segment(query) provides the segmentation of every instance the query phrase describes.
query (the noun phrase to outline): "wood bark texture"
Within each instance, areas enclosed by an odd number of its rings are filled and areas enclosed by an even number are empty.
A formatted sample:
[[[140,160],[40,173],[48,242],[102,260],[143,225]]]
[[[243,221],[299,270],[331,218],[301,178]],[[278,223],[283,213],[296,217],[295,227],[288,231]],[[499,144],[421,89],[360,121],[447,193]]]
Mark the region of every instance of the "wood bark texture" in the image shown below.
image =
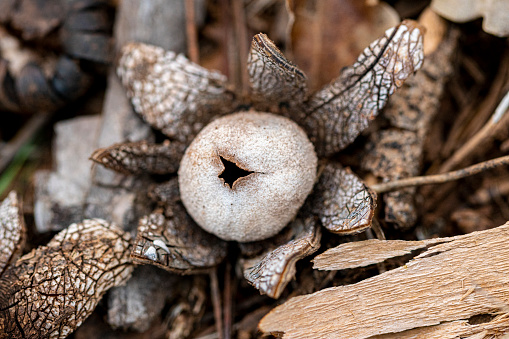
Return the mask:
[[[496,337],[496,333],[502,334],[507,323],[505,314],[491,322],[473,326],[465,321],[474,316],[507,312],[509,299],[509,276],[506,272],[509,268],[509,222],[497,228],[451,238],[443,238],[445,242],[432,246],[402,267],[384,273],[352,285],[333,287],[308,295],[296,297],[277,307],[261,320],[259,327],[264,333],[283,334],[283,338],[368,338],[385,334],[397,333],[387,338],[406,337],[410,338],[427,337],[426,331],[444,331],[435,338],[459,337],[463,332],[470,336],[483,338]],[[370,245],[362,251],[362,255],[370,257]],[[414,329],[421,334],[405,336],[409,332],[399,333]],[[490,333],[486,327],[498,328]]]

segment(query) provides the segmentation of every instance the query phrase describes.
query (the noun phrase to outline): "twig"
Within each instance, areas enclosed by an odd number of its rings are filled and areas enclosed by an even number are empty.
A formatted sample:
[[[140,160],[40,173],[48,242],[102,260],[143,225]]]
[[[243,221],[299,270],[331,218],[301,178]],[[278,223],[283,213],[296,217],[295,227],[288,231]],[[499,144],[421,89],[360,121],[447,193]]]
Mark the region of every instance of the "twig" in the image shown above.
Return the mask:
[[[234,22],[236,34],[236,47],[238,50],[238,66],[237,70],[240,83],[241,94],[244,98],[247,94],[249,86],[249,82],[247,72],[248,42],[246,23],[244,8],[244,1],[232,1]]]
[[[223,307],[224,323],[224,339],[231,339],[232,317],[232,300],[231,281],[232,277],[231,276],[231,265],[228,261],[225,269],[224,292],[224,303]]]
[[[482,129],[478,132],[449,158],[441,167],[441,172],[449,171],[463,161],[469,153],[470,154],[481,143],[490,136],[493,135],[495,126],[499,123],[509,107],[509,93],[508,91],[497,107],[495,111],[489,121],[484,125]]]
[[[219,291],[219,287],[217,275],[217,268],[210,272],[209,277],[210,275],[211,292],[212,298],[213,310],[218,338],[224,338],[223,323],[222,319],[221,300]]]
[[[198,64],[199,62],[199,50],[197,38],[197,34],[195,12],[195,7],[194,0],[185,0],[186,22],[186,27],[187,43],[188,55],[191,61]]]
[[[479,163],[460,170],[440,174],[425,176],[419,176],[407,178],[390,182],[377,184],[370,187],[370,188],[377,193],[382,193],[396,190],[408,187],[443,183],[456,180],[482,172],[500,166],[509,165],[509,156],[504,156],[498,158]]]
[[[21,129],[15,136],[15,137],[0,149],[0,172],[2,172],[12,160],[13,158],[20,149],[34,137],[35,133],[41,129],[51,118],[54,115],[50,113],[41,113],[34,114],[30,119]]]

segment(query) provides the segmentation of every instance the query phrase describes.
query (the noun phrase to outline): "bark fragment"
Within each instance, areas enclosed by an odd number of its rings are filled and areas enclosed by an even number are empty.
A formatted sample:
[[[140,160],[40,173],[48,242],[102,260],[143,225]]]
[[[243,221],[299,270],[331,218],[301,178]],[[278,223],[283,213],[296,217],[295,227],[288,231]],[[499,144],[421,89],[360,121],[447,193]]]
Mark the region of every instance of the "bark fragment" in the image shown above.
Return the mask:
[[[338,78],[313,95],[306,104],[305,113],[297,112],[295,118],[307,132],[315,146],[319,155],[326,156],[339,151],[351,143],[368,125],[385,105],[389,97],[398,88],[402,86],[404,81],[421,67],[423,59],[422,32],[422,27],[412,20],[405,20],[399,25],[386,31],[383,37],[375,41],[363,51],[353,66],[344,69]]]
[[[324,167],[320,177],[315,185],[314,190],[305,205],[305,207],[311,208],[311,212],[319,218],[323,226],[330,231],[335,233],[346,234],[359,232],[370,226],[376,204],[376,194],[369,189],[350,169],[343,169],[339,163],[331,162]]]
[[[77,224],[73,224],[58,234],[46,245],[32,251],[21,258],[6,271],[0,280],[0,338],[46,337],[51,338],[64,338],[77,328],[93,310],[105,292],[111,287],[122,284],[130,277],[132,270],[129,260],[129,244],[130,236],[115,226],[99,219],[93,219]]]
[[[475,315],[491,314],[507,310],[509,277],[505,272],[509,269],[509,265],[506,259],[509,254],[509,223],[493,229],[451,238],[441,238],[444,242],[431,247],[413,259],[404,266],[367,279],[355,284],[330,288],[308,295],[294,298],[270,312],[260,323],[260,329],[265,333],[284,333],[284,338],[335,338],[339,337],[356,338],[366,338],[381,334],[398,333],[417,328],[425,329],[429,326],[470,319]],[[484,330],[481,326],[477,328],[480,332]]]

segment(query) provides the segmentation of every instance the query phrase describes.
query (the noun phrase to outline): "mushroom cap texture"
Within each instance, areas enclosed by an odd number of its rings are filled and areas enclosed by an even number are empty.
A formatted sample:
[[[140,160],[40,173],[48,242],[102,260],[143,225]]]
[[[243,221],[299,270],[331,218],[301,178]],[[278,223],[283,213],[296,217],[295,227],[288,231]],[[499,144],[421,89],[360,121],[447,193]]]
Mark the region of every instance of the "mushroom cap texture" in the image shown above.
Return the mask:
[[[313,187],[316,177],[317,157],[313,146],[302,129],[294,122],[284,117],[268,113],[251,111],[227,115],[213,121],[200,132],[187,149],[181,162],[178,174],[181,198],[188,212],[203,229],[223,239],[244,242],[266,239],[276,234],[290,222],[295,216]],[[225,169],[221,157],[242,169],[253,173],[236,180],[231,187],[220,176]]]

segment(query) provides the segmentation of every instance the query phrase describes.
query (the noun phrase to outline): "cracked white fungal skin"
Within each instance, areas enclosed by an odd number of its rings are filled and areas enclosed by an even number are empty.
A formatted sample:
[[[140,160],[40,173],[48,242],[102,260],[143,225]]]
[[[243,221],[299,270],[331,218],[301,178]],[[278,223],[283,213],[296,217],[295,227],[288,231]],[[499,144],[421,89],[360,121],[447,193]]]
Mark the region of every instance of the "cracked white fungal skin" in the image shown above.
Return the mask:
[[[237,113],[217,119],[203,129],[186,151],[179,168],[179,182],[182,202],[193,219],[205,230],[225,240],[232,240],[244,242],[266,239],[276,234],[293,219],[311,191],[315,182],[317,161],[313,146],[302,129],[294,122],[286,118],[272,114],[252,111],[245,113]],[[234,163],[239,168],[246,171],[245,175],[237,178],[229,184],[227,179],[222,177],[225,170],[224,160]]]

